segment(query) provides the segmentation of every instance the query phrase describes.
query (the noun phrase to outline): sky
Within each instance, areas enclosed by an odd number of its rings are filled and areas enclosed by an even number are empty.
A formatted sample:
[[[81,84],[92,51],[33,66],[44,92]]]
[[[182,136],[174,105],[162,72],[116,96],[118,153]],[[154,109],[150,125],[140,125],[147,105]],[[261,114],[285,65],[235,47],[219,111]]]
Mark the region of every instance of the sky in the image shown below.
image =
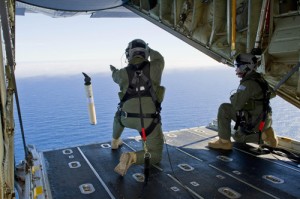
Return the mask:
[[[127,66],[124,51],[130,41],[137,38],[143,39],[150,47],[160,52],[165,57],[165,70],[177,70],[180,68],[188,69],[212,66],[220,66],[224,67],[224,64],[217,62],[174,36],[142,18],[91,18],[87,15],[83,15],[65,18],[54,18],[40,14],[27,14],[24,16],[17,16],[16,21],[16,74],[18,78],[44,75],[49,76],[56,75],[74,75],[82,72],[93,73],[109,72],[109,64],[113,65],[119,68]]]

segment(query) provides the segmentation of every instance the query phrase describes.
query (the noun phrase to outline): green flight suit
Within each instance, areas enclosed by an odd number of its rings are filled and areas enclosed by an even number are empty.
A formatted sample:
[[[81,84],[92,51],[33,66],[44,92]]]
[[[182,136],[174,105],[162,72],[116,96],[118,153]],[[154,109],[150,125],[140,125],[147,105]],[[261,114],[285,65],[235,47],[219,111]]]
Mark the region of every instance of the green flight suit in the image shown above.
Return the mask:
[[[259,140],[259,133],[254,133],[250,134],[242,131],[241,127],[232,135],[231,132],[231,121],[237,121],[236,113],[241,110],[244,111],[246,119],[246,124],[253,124],[252,132],[258,132],[258,129],[261,118],[260,116],[263,111],[263,101],[262,103],[263,95],[263,91],[260,85],[254,79],[262,78],[261,74],[254,71],[252,71],[243,78],[241,79],[240,84],[238,88],[236,93],[231,96],[230,99],[231,103],[224,103],[220,105],[218,112],[218,133],[220,138],[226,140],[230,140],[231,135],[237,142],[248,143],[257,143]],[[265,121],[265,125],[262,131],[266,130],[267,128],[271,127],[272,121],[272,116],[270,111],[267,116]],[[271,97],[274,97],[276,95],[272,93]]]
[[[163,71],[164,67],[164,59],[162,55],[158,52],[150,48],[150,79],[151,79],[153,88],[156,94],[158,94],[161,102],[163,97],[159,93],[162,88],[160,85]],[[164,143],[161,122],[159,122],[151,133],[147,137],[147,148],[151,155],[150,163],[153,164],[160,162],[162,158],[162,152]],[[114,118],[113,127],[113,133],[112,137],[117,140],[121,135],[125,127],[128,128],[135,129],[141,133],[141,119],[136,117],[130,117],[120,116],[117,110]],[[119,95],[120,101],[125,94],[127,90],[129,83],[128,75],[125,67],[119,70],[115,69],[112,74],[113,80],[119,85],[120,89]],[[138,97],[132,98],[123,103],[122,110],[129,113],[140,113],[140,107],[139,98]],[[141,97],[141,102],[143,114],[152,114],[156,112],[156,107],[151,97]],[[144,150],[136,151],[137,159],[136,164],[144,164]],[[139,57],[134,57],[128,64],[138,64],[146,60],[140,57]],[[153,118],[144,118],[144,124],[145,130],[153,122]]]

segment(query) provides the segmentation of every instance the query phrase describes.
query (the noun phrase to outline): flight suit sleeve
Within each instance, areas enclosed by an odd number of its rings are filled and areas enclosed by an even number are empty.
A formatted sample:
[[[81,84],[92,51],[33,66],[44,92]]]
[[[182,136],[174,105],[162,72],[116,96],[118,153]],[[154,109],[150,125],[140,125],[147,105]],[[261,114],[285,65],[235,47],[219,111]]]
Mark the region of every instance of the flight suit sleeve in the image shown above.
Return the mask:
[[[149,52],[150,58],[150,79],[151,77],[153,87],[156,92],[160,87],[162,90],[161,94],[162,93],[164,93],[164,88],[160,86],[161,82],[162,75],[164,67],[164,57],[158,52],[152,49],[150,49],[150,54]],[[163,96],[162,94],[161,96]]]
[[[122,99],[125,94],[128,87],[129,82],[127,73],[126,68],[122,68],[120,69],[116,69],[112,71],[112,77],[113,81],[119,85],[120,91],[118,94],[120,99]]]
[[[153,75],[157,74],[161,74],[164,68],[164,58],[159,52],[152,49],[151,48],[149,54],[150,58],[150,62],[151,70],[153,73]]]
[[[124,69],[116,69],[112,71],[112,78],[115,83],[120,84],[123,76],[124,76],[123,72],[124,74]]]

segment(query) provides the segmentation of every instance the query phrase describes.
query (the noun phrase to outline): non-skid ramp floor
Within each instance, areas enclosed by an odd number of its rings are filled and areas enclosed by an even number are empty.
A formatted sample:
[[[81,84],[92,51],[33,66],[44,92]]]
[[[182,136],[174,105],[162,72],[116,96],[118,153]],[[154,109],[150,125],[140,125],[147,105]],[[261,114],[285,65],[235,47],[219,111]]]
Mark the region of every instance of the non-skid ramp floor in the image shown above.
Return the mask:
[[[300,178],[300,170],[295,163],[290,164],[285,161],[280,161],[278,157],[274,156],[274,154],[265,152],[261,154],[257,152],[257,146],[254,146],[242,144],[234,144],[234,149],[230,152],[222,150],[215,150],[207,148],[208,140],[206,136],[210,133],[202,131],[197,128],[193,129],[188,129],[179,131],[171,134],[171,136],[166,135],[168,143],[175,143],[176,147],[186,153],[196,158],[203,160],[204,163],[219,172],[219,174],[228,178],[233,178],[238,182],[234,187],[235,191],[242,184],[244,184],[255,189],[254,194],[262,193],[266,195],[264,198],[270,197],[273,198],[300,198],[300,186],[298,182]],[[239,193],[244,197],[249,195],[251,190],[244,190],[246,191]],[[258,194],[256,198],[260,198]],[[195,140],[192,143],[191,140]]]
[[[147,199],[174,198],[269,198],[300,198],[300,186],[297,182],[300,177],[300,171],[295,167],[270,157],[266,154],[262,155],[255,154],[252,146],[236,145],[231,152],[219,150],[210,150],[206,147],[209,140],[217,133],[204,127],[200,127],[170,132],[165,134],[167,144],[164,146],[163,159],[160,164],[151,167],[149,180],[146,187],[144,183],[143,166],[131,166],[124,178],[114,172],[114,167],[118,164],[120,155],[124,152],[140,150],[143,144],[137,137],[124,140],[124,144],[117,150],[111,150],[109,143],[94,144],[58,150],[43,152],[45,166],[52,198],[60,199],[103,198],[124,198],[128,199],[143,198]]]
[[[51,193],[52,199],[76,199],[74,198],[83,199],[94,199],[99,198],[99,194],[104,198],[109,198],[109,195],[105,189],[105,188],[99,181],[97,177],[86,161],[81,154],[77,147],[59,150],[49,151],[43,153],[44,159],[44,167],[47,174],[48,182]]]

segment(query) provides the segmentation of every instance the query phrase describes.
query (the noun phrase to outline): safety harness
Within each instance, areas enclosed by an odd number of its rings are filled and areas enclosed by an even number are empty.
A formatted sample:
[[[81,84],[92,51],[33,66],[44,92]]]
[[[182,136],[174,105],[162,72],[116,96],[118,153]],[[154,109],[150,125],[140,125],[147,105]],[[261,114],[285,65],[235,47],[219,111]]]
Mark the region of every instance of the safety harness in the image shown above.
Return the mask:
[[[248,80],[252,80],[258,83],[262,90],[263,94],[263,98],[254,100],[255,101],[262,102],[263,106],[263,108],[262,112],[253,123],[247,123],[245,115],[245,110],[241,110],[237,112],[237,119],[233,130],[237,130],[239,126],[242,130],[242,131],[248,134],[255,133],[259,133],[259,142],[257,143],[261,144],[262,142],[262,131],[265,125],[265,123],[268,113],[272,112],[271,111],[271,108],[269,104],[271,92],[268,85],[267,81],[262,78],[252,78]],[[259,123],[259,125],[258,132],[253,132],[253,128]],[[248,120],[251,121],[251,116],[249,113],[248,118],[249,116]]]
[[[134,65],[129,65],[126,69],[128,76],[129,81],[129,85],[127,89],[125,94],[121,100],[119,104],[118,111],[120,115],[120,116],[142,118],[153,118],[152,122],[147,129],[145,129],[146,136],[147,136],[153,131],[156,126],[161,120],[160,114],[161,108],[161,103],[158,102],[157,97],[153,88],[152,83],[150,79],[150,64],[147,60],[139,65],[139,68]],[[153,102],[154,102],[156,108],[156,112],[155,113],[147,114],[141,112],[139,113],[129,113],[122,110],[123,104],[128,100],[134,98],[138,98],[140,99],[142,97],[151,97]],[[140,102],[140,111],[141,109],[141,99]],[[142,136],[142,132],[140,132],[141,137]]]
[[[128,75],[129,81],[129,85],[124,96],[121,100],[119,104],[118,113],[119,111],[120,116],[129,117],[135,117],[140,118],[141,122],[141,130],[140,134],[144,143],[144,149],[145,153],[144,156],[144,160],[145,168],[144,166],[145,185],[147,185],[148,180],[149,176],[151,155],[148,150],[147,145],[146,139],[149,134],[153,131],[156,126],[161,120],[160,114],[161,108],[161,103],[158,102],[157,97],[153,88],[152,83],[150,79],[150,64],[147,60],[139,65],[129,65],[126,69]],[[139,98],[139,107],[140,113],[129,113],[122,110],[123,104],[128,100],[134,98]],[[143,97],[151,97],[154,103],[156,108],[156,112],[151,114],[144,114],[142,109],[142,105],[141,98]],[[152,122],[146,130],[144,126],[144,118],[153,118]]]

